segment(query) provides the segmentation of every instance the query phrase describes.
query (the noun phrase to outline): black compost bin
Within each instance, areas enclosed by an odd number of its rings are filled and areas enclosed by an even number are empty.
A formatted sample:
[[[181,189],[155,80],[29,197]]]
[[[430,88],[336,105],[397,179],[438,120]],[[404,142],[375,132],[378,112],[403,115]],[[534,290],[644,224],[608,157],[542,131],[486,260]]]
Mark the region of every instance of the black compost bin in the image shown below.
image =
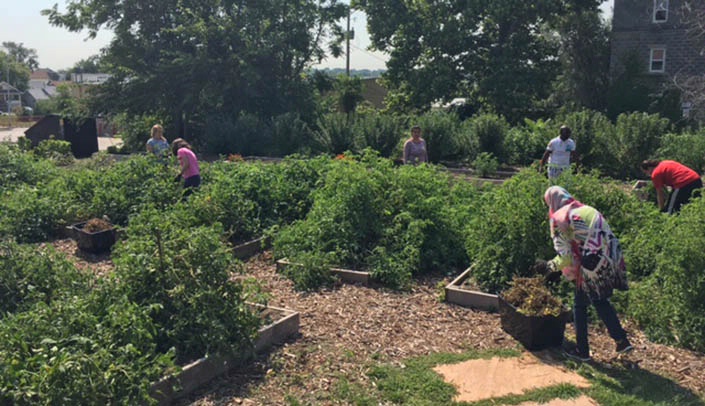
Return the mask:
[[[561,346],[563,339],[566,322],[570,320],[570,311],[566,309],[558,316],[528,316],[521,313],[511,304],[505,301],[501,294],[498,298],[501,323],[502,329],[518,341],[527,349],[531,351],[541,350],[547,348]]]
[[[71,236],[77,243],[79,249],[83,251],[90,252],[96,254],[108,251],[116,241],[116,230],[114,227],[109,229],[91,233],[84,230],[84,227],[87,222],[81,222],[73,225],[69,227]]]

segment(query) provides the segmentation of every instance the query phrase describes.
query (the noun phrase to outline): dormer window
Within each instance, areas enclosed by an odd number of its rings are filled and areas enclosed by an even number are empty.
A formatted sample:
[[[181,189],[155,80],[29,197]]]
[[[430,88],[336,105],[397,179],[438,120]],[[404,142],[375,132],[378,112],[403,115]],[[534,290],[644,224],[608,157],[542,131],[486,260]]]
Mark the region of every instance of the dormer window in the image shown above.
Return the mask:
[[[668,17],[668,12],[669,0],[654,0],[653,23],[662,23],[667,21]]]

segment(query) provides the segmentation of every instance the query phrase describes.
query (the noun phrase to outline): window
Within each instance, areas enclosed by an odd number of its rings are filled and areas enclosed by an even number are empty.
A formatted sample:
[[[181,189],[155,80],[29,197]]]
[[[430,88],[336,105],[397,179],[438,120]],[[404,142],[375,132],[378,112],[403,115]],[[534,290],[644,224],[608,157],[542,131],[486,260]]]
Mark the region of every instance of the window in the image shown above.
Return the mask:
[[[668,12],[669,0],[654,0],[653,23],[659,23],[666,22],[668,17]]]
[[[661,73],[665,71],[665,66],[666,48],[651,48],[650,57],[650,67],[649,71],[653,73]]]

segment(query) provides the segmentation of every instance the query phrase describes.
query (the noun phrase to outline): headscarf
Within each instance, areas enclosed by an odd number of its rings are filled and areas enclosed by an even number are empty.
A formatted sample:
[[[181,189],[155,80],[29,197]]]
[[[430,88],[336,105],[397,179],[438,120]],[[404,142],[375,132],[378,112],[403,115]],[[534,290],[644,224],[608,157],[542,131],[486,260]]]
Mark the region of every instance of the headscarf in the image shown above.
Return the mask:
[[[544,202],[548,205],[549,209],[549,217],[553,216],[554,213],[566,205],[571,204],[575,207],[579,207],[583,205],[571,196],[568,191],[563,188],[559,186],[550,186],[546,191],[544,195]]]

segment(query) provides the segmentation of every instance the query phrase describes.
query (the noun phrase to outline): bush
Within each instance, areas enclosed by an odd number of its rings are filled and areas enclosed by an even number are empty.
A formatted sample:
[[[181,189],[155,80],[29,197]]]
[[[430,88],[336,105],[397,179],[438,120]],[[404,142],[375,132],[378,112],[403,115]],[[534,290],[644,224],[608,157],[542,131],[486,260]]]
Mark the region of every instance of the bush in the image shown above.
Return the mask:
[[[429,161],[435,163],[445,160],[461,160],[468,154],[467,147],[470,143],[468,133],[460,131],[461,126],[456,114],[432,111],[417,118],[417,122],[409,123],[413,125],[419,125],[422,130],[422,136],[425,140],[428,148]]]
[[[369,147],[380,153],[384,157],[390,157],[401,156],[401,152],[400,147],[403,140],[407,125],[405,118],[389,114],[385,115],[376,112],[372,112],[367,114],[360,114],[356,116],[355,128],[355,132],[359,138],[358,144],[362,147]]]
[[[473,167],[480,177],[486,177],[496,175],[497,170],[499,166],[499,162],[492,153],[482,152],[477,157],[473,162]]]
[[[19,184],[23,184],[34,185],[43,180],[50,179],[57,174],[57,169],[54,164],[46,160],[41,159],[37,161],[33,156],[22,151],[17,146],[6,143],[0,143],[0,191],[9,189]]]
[[[506,163],[513,165],[527,165],[538,160],[542,157],[548,143],[553,137],[553,133],[549,121],[524,119],[524,126],[509,129],[504,141],[504,148],[506,159]]]
[[[41,141],[36,148],[32,151],[34,155],[40,158],[48,159],[52,160],[61,165],[67,165],[72,163],[74,159],[71,150],[71,143],[67,141],[51,139]]]
[[[297,114],[293,113],[287,113],[273,118],[271,124],[272,141],[271,154],[275,156],[284,156],[296,153],[308,152],[312,136],[312,131],[308,124]],[[264,155],[271,155],[268,153]]]
[[[118,129],[118,133],[115,135],[122,139],[123,143],[122,149],[126,151],[139,152],[145,151],[145,146],[150,137],[151,132],[151,128],[154,124],[161,123],[167,127],[169,121],[165,118],[157,114],[129,115],[126,113],[115,115],[113,122]],[[168,131],[166,135],[173,140],[177,136],[169,136]]]
[[[331,113],[321,116],[317,122],[317,128],[314,132],[311,146],[313,151],[331,154],[341,154],[347,151],[357,151],[358,147],[353,125],[354,116],[342,113]]]
[[[127,240],[117,245],[113,252],[113,260],[116,267],[114,275],[121,291],[130,301],[151,309],[150,315],[157,329],[156,347],[159,352],[165,353],[171,348],[175,348],[177,360],[183,362],[196,359],[210,353],[234,354],[247,352],[260,321],[245,304],[242,286],[229,281],[232,272],[237,271],[236,262],[226,245],[220,239],[224,230],[216,226],[208,227],[187,227],[176,214],[164,213],[154,209],[146,209],[132,219],[126,230]]]
[[[562,122],[571,128],[572,132],[572,137],[576,143],[577,152],[581,164],[586,167],[599,169],[604,173],[614,173],[614,167],[617,162],[615,157],[614,152],[611,148],[615,130],[613,125],[603,113],[587,110],[571,113],[561,118]]]
[[[643,328],[647,335],[654,341],[677,345],[701,352],[705,351],[705,275],[702,271],[705,267],[705,257],[699,254],[705,249],[705,236],[702,231],[705,226],[705,202],[701,197],[683,207],[678,216],[666,216],[661,228],[655,228],[653,223],[647,223],[640,232],[644,234],[644,238],[651,238],[654,242],[650,252],[637,251],[631,252],[632,256],[649,255],[655,258],[655,267],[652,274],[632,289],[629,312]]]
[[[255,155],[265,155],[272,150],[272,140],[271,129],[268,124],[255,114],[243,112],[236,116],[222,114],[212,115],[207,118],[204,133],[205,149],[211,153],[220,154],[238,153],[244,156]]]
[[[471,136],[478,140],[479,148],[479,152],[485,152],[493,155],[502,162],[505,162],[507,155],[504,150],[505,139],[509,130],[509,124],[504,117],[494,114],[484,113],[476,116],[469,120],[470,124],[470,130]]]
[[[67,260],[55,252],[51,246],[38,249],[34,247],[19,244],[9,241],[0,241],[0,319],[8,313],[27,310],[40,301],[49,305],[55,300],[59,300],[75,294],[81,295],[88,291],[88,276],[80,272]]]
[[[656,157],[662,159],[675,160],[689,167],[699,173],[705,172],[705,128],[698,133],[694,134],[689,133],[675,134],[671,133],[667,134],[661,139],[660,146],[656,153]]]
[[[608,144],[609,150],[614,151],[616,167],[607,174],[620,179],[629,179],[643,176],[638,165],[644,160],[653,157],[661,143],[661,137],[668,131],[670,124],[668,120],[656,115],[650,115],[642,113],[632,113],[630,114],[620,114],[615,125],[615,135]]]

